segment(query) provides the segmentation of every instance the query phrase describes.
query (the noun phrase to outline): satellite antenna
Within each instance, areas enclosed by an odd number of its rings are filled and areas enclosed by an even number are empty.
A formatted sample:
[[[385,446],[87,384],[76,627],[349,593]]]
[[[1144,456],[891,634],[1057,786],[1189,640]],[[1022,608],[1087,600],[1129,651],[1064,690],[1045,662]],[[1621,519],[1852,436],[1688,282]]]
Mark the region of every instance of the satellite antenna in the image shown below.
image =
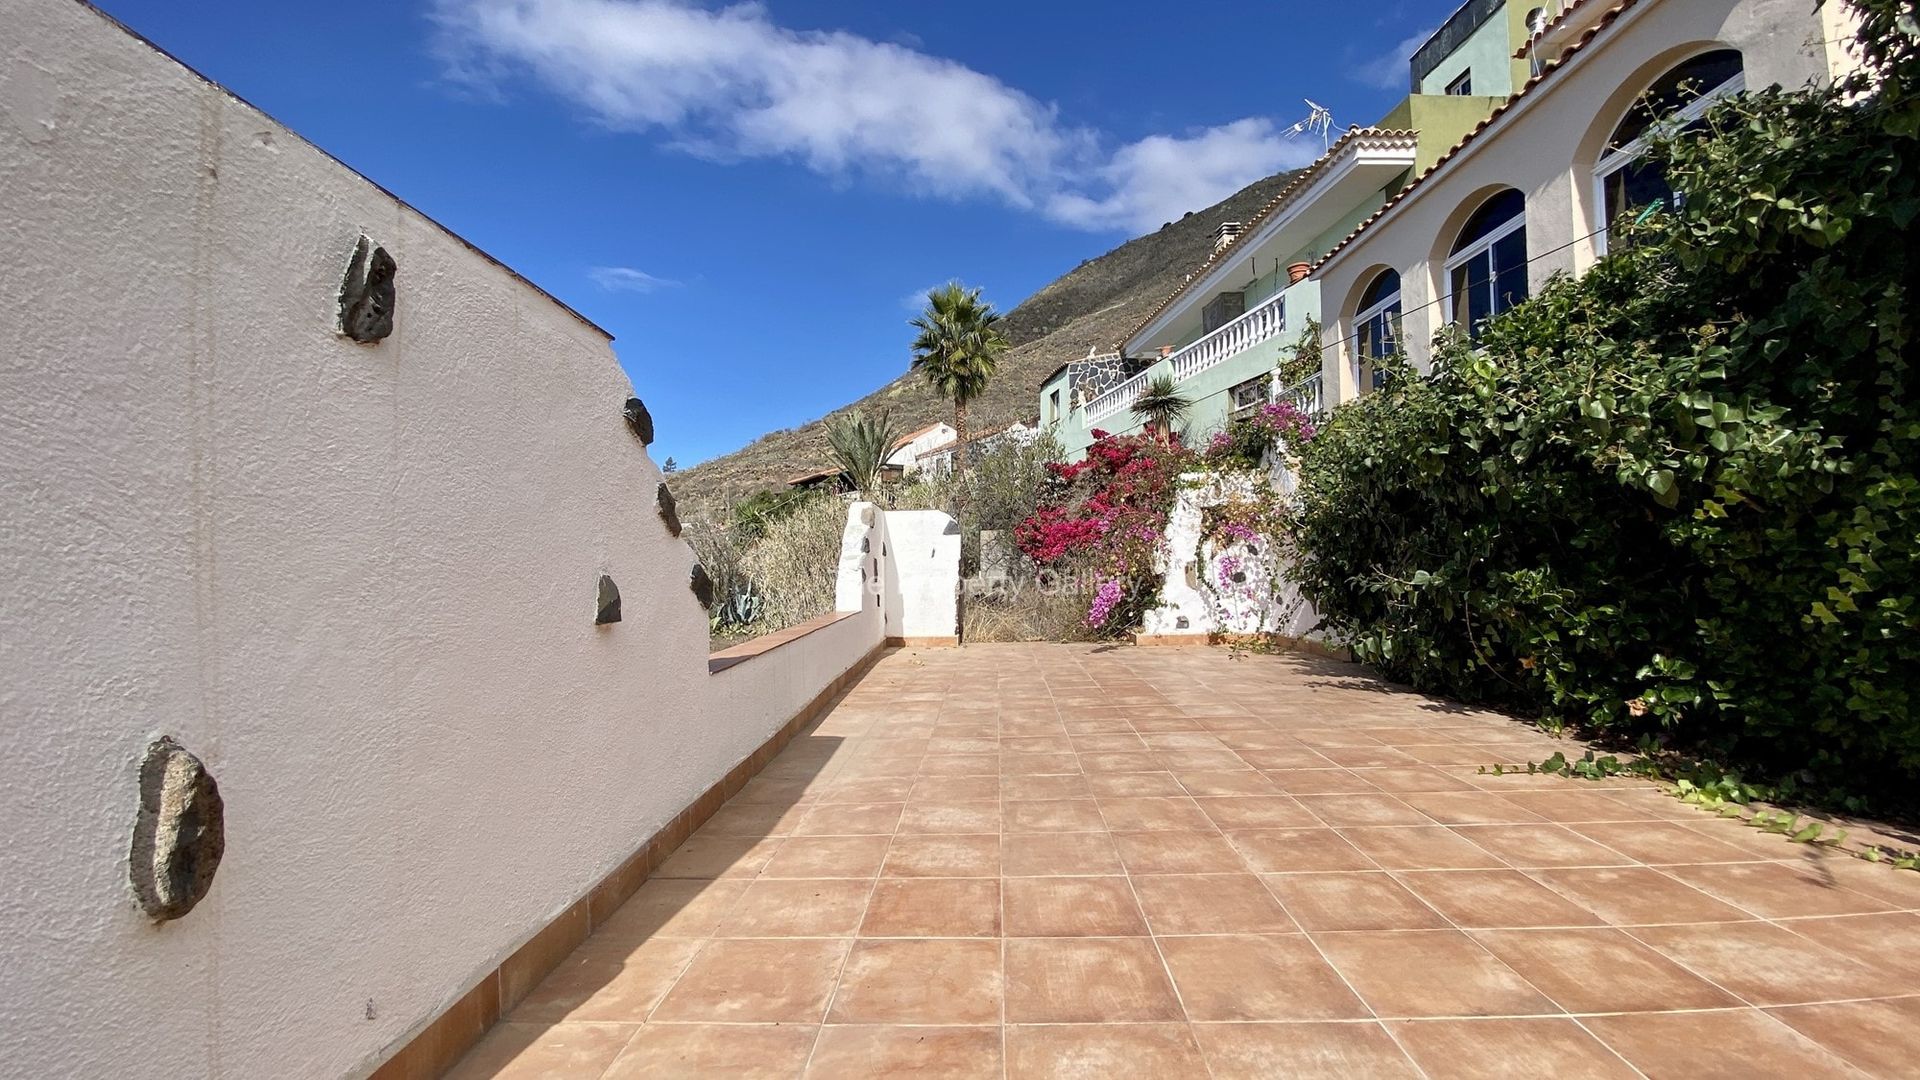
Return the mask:
[[[1323,137],[1323,152],[1330,147],[1330,130],[1333,118],[1331,112],[1325,107],[1309,99],[1303,99],[1310,111],[1307,117],[1288,128],[1284,134],[1290,138],[1318,131]]]

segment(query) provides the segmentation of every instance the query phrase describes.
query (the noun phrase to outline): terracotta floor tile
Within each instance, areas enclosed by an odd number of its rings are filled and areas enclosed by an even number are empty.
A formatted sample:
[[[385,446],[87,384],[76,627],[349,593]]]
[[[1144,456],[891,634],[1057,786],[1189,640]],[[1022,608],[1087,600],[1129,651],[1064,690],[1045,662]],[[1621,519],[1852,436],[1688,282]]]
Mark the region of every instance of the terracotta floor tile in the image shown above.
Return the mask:
[[[1539,1018],[1535,1019],[1431,1020],[1400,1021],[1389,1026],[1395,1036],[1431,1080],[1527,1079],[1546,1077],[1565,1080],[1634,1080],[1641,1074],[1570,1019]]]
[[[809,806],[753,805],[731,804],[722,806],[701,828],[695,836],[709,838],[728,836],[758,839],[789,834],[809,810]]]
[[[1373,1023],[1194,1024],[1194,1033],[1215,1080],[1415,1080],[1421,1075],[1381,1025]]]
[[[930,776],[917,779],[905,799],[910,802],[973,802],[997,800],[1001,797],[1004,781],[999,776]]]
[[[1278,786],[1264,774],[1250,768],[1227,771],[1187,771],[1176,773],[1175,777],[1188,795],[1196,797],[1256,796],[1273,796],[1281,794]]]
[[[819,1080],[890,1080],[897,1077],[912,1077],[918,1080],[998,1080],[1003,1074],[1000,1030],[996,1027],[966,1027],[830,1026],[822,1029],[805,1076]]]
[[[1006,879],[1002,886],[1004,906],[1004,933],[1010,937],[1109,936],[1144,936],[1148,930],[1126,877],[1021,877]]]
[[[860,925],[873,884],[865,879],[760,879],[751,884],[720,927],[718,936],[734,938],[851,936]]]
[[[1433,825],[1433,821],[1397,797],[1384,794],[1332,794],[1328,795],[1300,795],[1298,801],[1329,827],[1420,825]]]
[[[1290,796],[1269,796],[1211,797],[1194,799],[1210,820],[1221,829],[1262,829],[1315,827],[1319,820]]]
[[[1012,1025],[1006,1030],[1008,1080],[1206,1080],[1208,1072],[1186,1024],[1099,1024],[1095,1025]]]
[[[1000,771],[1000,758],[997,753],[983,754],[929,754],[920,760],[915,771],[918,777],[980,777],[997,776]]]
[[[1582,824],[1571,827],[1573,831],[1648,865],[1742,861],[1750,861],[1757,857],[1751,851],[1672,822],[1645,822],[1640,823]]]
[[[1467,936],[1456,929],[1407,932],[1315,934],[1314,941],[1365,1002],[1382,1018],[1551,1015],[1562,1011],[1517,974]]]
[[[1465,928],[1570,927],[1601,925],[1602,919],[1586,907],[1566,899],[1516,870],[1409,871],[1398,875],[1401,882],[1456,925]]]
[[[1081,773],[1047,775],[1019,775],[1007,776],[1000,779],[1000,798],[1010,801],[1088,800],[1094,795],[1089,785],[1091,779]]]
[[[902,835],[895,836],[886,853],[883,874],[889,877],[998,877],[1000,873],[1002,838],[998,835]]]
[[[1008,833],[1036,833],[1102,831],[1106,828],[1097,802],[1091,799],[1023,801],[1005,803],[1003,810],[1004,829]]]
[[[1156,750],[1163,767],[1172,772],[1234,770],[1253,771],[1251,766],[1238,757],[1234,752],[1223,748],[1209,749],[1187,748]]]
[[[1557,824],[1457,826],[1455,832],[1512,866],[1523,869],[1549,867],[1591,866],[1596,867],[1631,865],[1634,860],[1604,845]]]
[[[1749,922],[1635,928],[1632,935],[1698,974],[1757,1006],[1784,1005],[1867,997],[1894,996],[1913,991],[1908,979],[1887,974],[1769,923]]]
[[[1316,747],[1318,752],[1337,765],[1348,768],[1380,767],[1405,767],[1417,765],[1419,760],[1393,748],[1382,745],[1367,746],[1328,746]]]
[[[875,778],[837,781],[822,788],[814,801],[818,803],[878,803],[903,802],[917,786],[913,777],[882,777]]]
[[[444,1080],[564,1080],[575,1077],[599,1077],[638,1030],[637,1025],[590,1023],[557,1024],[504,1022],[495,1026],[461,1061],[457,1067],[445,1075]]]
[[[1728,1008],[1742,1003],[1621,931],[1610,928],[1579,929],[1561,928],[1546,930],[1491,930],[1472,933],[1476,940],[1567,1011],[1577,1013],[1662,1011],[1666,1010]]]
[[[1899,869],[1885,863],[1875,864],[1846,855],[1798,845],[1799,861],[1795,864],[1805,867],[1809,872],[1834,881],[1847,888],[1888,902],[1890,906],[1905,910],[1920,910],[1920,873]]]
[[[1120,856],[1111,836],[1104,832],[1009,834],[1002,839],[1001,872],[1008,877],[1084,875],[1115,875],[1123,872]]]
[[[1354,828],[1341,830],[1341,836],[1385,869],[1468,869],[1505,867],[1503,862],[1455,831],[1443,826],[1408,826],[1404,827]]]
[[[1371,768],[1358,771],[1362,778],[1379,790],[1391,793],[1452,792],[1476,790],[1473,786],[1457,776],[1440,768],[1416,764],[1397,768]]]
[[[1542,816],[1517,804],[1506,796],[1487,792],[1464,792],[1412,793],[1403,797],[1406,803],[1436,821],[1449,825],[1525,823],[1545,820]]]
[[[654,1024],[643,1027],[604,1075],[601,1080],[703,1080],[723,1076],[731,1080],[791,1080],[800,1074],[815,1043],[816,1027],[790,1024]]]
[[[1115,832],[1113,838],[1128,873],[1134,875],[1246,872],[1249,867],[1223,835],[1215,832]]]
[[[514,1020],[532,1022],[586,1021],[637,1023],[645,1021],[649,1013],[673,985],[702,946],[702,941],[684,938],[656,938],[633,947],[613,947],[593,939],[565,959],[518,1003],[509,1017]]]
[[[999,771],[1002,776],[1052,774],[1075,774],[1083,771],[1081,757],[1070,752],[1047,754],[1001,754],[999,762]]]
[[[839,836],[835,837],[795,837],[786,839],[761,871],[762,878],[869,878],[877,875],[888,848],[888,838],[884,836]]]
[[[939,801],[919,802],[909,801],[899,821],[898,830],[899,834],[998,834],[1001,830],[1001,805],[998,800],[958,802]]]
[[[914,879],[882,877],[876,885],[859,935],[866,937],[995,937],[1000,933],[1000,881],[971,879]]]
[[[1359,870],[1373,869],[1377,865],[1334,830],[1325,828],[1235,831],[1226,832],[1227,840],[1243,857],[1248,867],[1258,872],[1285,872]]]
[[[911,1024],[998,1025],[1002,1004],[1001,950],[999,941],[954,939],[860,940],[854,944],[827,1017],[830,1024]]]
[[[1183,797],[1188,793],[1171,772],[1155,771],[1153,772],[1091,773],[1085,777],[1087,790],[1094,798],[1154,797],[1158,798]]]
[[[1077,755],[1082,771],[1090,775],[1118,773],[1167,772],[1166,767],[1154,751],[1142,750],[1081,753]]]
[[[1407,930],[1439,928],[1448,925],[1443,917],[1384,872],[1309,873],[1266,875],[1264,880],[1292,918],[1307,931]]]
[[[1920,998],[1910,997],[1890,1000],[1804,1006],[1768,1010],[1768,1014],[1842,1059],[1876,1077],[1901,1078],[1914,1076],[1920,1055]]]
[[[1909,979],[1915,993],[1920,993],[1920,915],[1900,912],[1880,914],[1791,920],[1781,924],[1790,931],[1871,966]]]
[[[1154,934],[1283,933],[1298,929],[1258,877],[1252,874],[1142,876],[1133,880],[1133,887]]]
[[[904,808],[903,803],[849,803],[818,805],[809,810],[794,831],[796,835],[843,835],[890,834],[894,832]]]
[[[601,926],[594,928],[593,939],[604,942],[637,945],[654,937],[708,937],[716,931],[748,884],[745,880],[654,879],[647,881]]]
[[[1076,749],[1071,739],[1065,735],[1049,735],[1002,738],[1000,742],[1000,750],[1007,753],[1048,754],[1060,754],[1073,753]]]
[[[816,1024],[823,1018],[830,992],[851,942],[843,939],[760,940],[715,940],[705,945],[653,1014],[654,1021]]]
[[[704,829],[683,843],[651,876],[658,878],[686,878],[754,877],[775,854],[783,840],[754,837],[710,835]]]
[[[1007,1023],[1118,1023],[1179,1020],[1184,1019],[1159,955],[1149,938],[1050,938],[1046,939],[1008,939],[1005,944]]]
[[[1080,753],[1129,752],[1147,751],[1149,747],[1139,735],[1129,731],[1112,733],[1078,734],[1071,736],[1072,749]]]
[[[1783,863],[1743,863],[1710,865],[1685,865],[1668,867],[1666,872],[1709,894],[1762,917],[1781,918],[1877,913],[1895,909],[1898,904],[1846,888],[1818,866],[1808,867]]]
[[[1648,867],[1542,869],[1531,872],[1534,878],[1599,915],[1607,923],[1623,926],[1668,923],[1740,922],[1754,916]]]
[[[1505,792],[1503,798],[1545,819],[1564,824],[1607,822],[1651,822],[1658,819],[1640,806],[1638,799],[1622,800],[1609,797],[1605,790],[1568,790],[1565,786],[1540,790]]]
[[[1648,1013],[1586,1018],[1583,1023],[1595,1035],[1651,1078],[1682,1077],[1692,1080],[1750,1080],[1757,1075],[1810,1080],[1859,1076],[1839,1059],[1782,1023],[1757,1010],[1742,1009],[1701,1013]]]
[[[1123,831],[1145,832],[1152,831],[1211,831],[1214,825],[1193,799],[1183,796],[1176,798],[1100,798],[1097,802],[1108,829],[1118,832]]]
[[[1229,935],[1158,938],[1159,944],[1188,1015],[1194,1022],[1358,1019],[1371,1015],[1303,934],[1278,935]]]

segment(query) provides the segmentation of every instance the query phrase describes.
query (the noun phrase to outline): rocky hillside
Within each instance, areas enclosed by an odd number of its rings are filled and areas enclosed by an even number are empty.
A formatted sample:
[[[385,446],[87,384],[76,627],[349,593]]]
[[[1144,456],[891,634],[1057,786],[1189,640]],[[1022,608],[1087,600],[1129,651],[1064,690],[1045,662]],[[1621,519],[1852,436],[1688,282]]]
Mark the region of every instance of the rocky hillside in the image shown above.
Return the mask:
[[[1106,353],[1210,254],[1212,231],[1223,221],[1247,221],[1287,183],[1289,172],[1258,181],[1225,200],[1085,262],[1026,299],[1006,315],[1003,326],[1012,346],[987,394],[969,408],[969,428],[981,432],[1037,414],[1038,383],[1066,361],[1086,356],[1091,346]],[[758,491],[783,486],[786,478],[827,465],[823,419],[764,436],[742,449],[680,472],[673,481],[682,505],[707,510]],[[849,406],[890,409],[904,432],[950,416],[952,407],[934,396],[920,377],[904,370],[909,357],[902,355],[903,375]]]

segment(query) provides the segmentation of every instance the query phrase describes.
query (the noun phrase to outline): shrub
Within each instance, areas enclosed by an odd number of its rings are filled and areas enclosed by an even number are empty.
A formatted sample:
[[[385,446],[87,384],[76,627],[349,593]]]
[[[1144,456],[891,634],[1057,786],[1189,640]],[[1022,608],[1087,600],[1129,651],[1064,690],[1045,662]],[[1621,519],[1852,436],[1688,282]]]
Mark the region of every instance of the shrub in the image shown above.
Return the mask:
[[[1900,4],[1867,0],[1864,40],[1879,83],[1789,92],[1767,90],[1715,106],[1704,133],[1657,147],[1686,203],[1576,281],[1562,280],[1485,327],[1478,342],[1440,341],[1432,380],[1394,371],[1383,390],[1341,408],[1304,452],[1296,531],[1301,578],[1328,626],[1388,674],[1469,700],[1524,707],[1605,729],[1671,735],[1694,747],[1761,765],[1791,786],[1895,792],[1920,775],[1920,422],[1913,396],[1914,219],[1920,215],[1920,114],[1913,36],[1895,27]]]

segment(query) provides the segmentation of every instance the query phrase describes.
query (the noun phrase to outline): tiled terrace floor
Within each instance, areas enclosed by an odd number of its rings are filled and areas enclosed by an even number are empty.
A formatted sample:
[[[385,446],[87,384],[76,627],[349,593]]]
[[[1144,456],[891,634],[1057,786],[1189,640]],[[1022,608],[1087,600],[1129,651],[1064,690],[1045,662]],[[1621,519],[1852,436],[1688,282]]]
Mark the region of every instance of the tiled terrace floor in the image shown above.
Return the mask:
[[[1514,722],[1393,689],[1346,665],[1295,657],[1230,658],[1224,651],[1042,646],[975,646],[886,657],[832,712],[726,806],[461,1064],[458,1077],[1352,1077],[1913,1076],[1920,1064],[1920,875],[1867,864],[1707,816],[1637,782],[1478,775],[1480,763],[1535,760],[1566,746]]]

